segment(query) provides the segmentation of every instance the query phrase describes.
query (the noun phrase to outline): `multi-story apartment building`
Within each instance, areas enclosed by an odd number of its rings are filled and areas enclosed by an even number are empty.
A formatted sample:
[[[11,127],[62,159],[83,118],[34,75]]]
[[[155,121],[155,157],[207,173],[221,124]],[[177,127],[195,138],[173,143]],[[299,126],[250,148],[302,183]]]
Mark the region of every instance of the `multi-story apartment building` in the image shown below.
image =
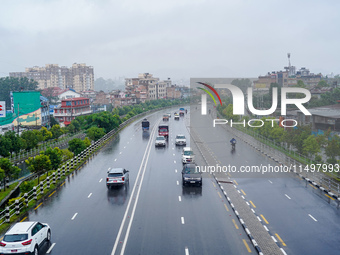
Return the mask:
[[[71,68],[65,67],[66,66],[59,67],[58,64],[46,64],[45,67],[38,67],[26,68],[25,72],[13,72],[9,73],[10,77],[26,77],[34,80],[38,82],[38,88],[43,89],[53,87],[58,87],[62,89],[72,88],[78,92],[89,90],[94,90],[94,72],[92,66],[86,66],[86,64],[80,64],[74,63]]]
[[[167,80],[162,81],[158,78],[149,73],[142,73],[138,75],[138,78],[126,78],[125,80],[126,90],[131,92],[133,91],[135,95],[139,94],[134,92],[139,92],[141,93],[141,97],[142,101],[145,101],[146,99],[150,100],[154,100],[164,98],[168,97],[167,96],[167,87],[171,87],[171,81],[169,77]],[[144,90],[140,90],[140,86],[142,86],[146,88],[146,96]]]
[[[258,80],[254,81],[254,88],[259,89],[269,89],[271,83],[276,83],[283,87],[285,87],[296,86],[299,80],[301,80],[308,88],[312,88],[318,85],[318,84],[321,80],[322,76],[321,74],[316,74],[310,73],[308,69],[307,69],[303,67],[293,75],[289,75],[289,70],[283,71],[279,71],[266,74],[268,75],[260,76],[259,75]]]
[[[75,98],[65,99],[61,101],[61,105],[54,109],[53,115],[56,120],[62,125],[68,126],[74,118],[78,116],[91,114],[92,112],[90,104],[90,99],[88,98],[79,97]]]

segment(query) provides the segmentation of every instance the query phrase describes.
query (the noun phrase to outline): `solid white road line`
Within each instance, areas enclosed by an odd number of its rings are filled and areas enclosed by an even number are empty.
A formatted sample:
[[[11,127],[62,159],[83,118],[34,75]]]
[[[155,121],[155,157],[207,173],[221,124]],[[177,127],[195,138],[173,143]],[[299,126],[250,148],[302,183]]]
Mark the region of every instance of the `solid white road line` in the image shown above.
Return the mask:
[[[289,199],[291,199],[286,193],[285,196]]]
[[[134,210],[138,200],[138,193],[136,197],[134,195],[137,184],[139,184],[139,192],[141,187],[141,186],[147,164],[147,161],[144,166],[143,174],[139,183],[136,181],[135,183],[132,191],[130,197],[124,216],[120,226],[120,228],[115,241],[114,246],[112,250],[111,255],[114,255],[116,251],[118,244],[121,240],[121,236],[127,217],[132,201],[132,199],[135,199],[135,203],[134,208]],[[154,139],[150,139],[146,147],[142,160],[142,162],[138,171],[137,176],[140,176],[141,170],[142,172],[144,162],[149,156],[151,149],[151,141]],[[125,239],[121,250],[121,254],[124,254],[124,251],[127,239],[129,228],[131,223],[133,219],[134,213],[130,218],[130,223],[128,227],[128,229],[125,235]],[[155,134],[155,128],[153,128],[151,135],[152,138]]]
[[[91,192],[88,196],[89,199],[92,195],[92,194]]]
[[[184,224],[185,224],[184,219],[184,217],[181,217],[181,223]]]
[[[50,247],[46,253],[49,254],[52,250],[56,243],[53,243]]]
[[[144,167],[142,173],[141,179],[140,181],[138,190],[136,196],[134,205],[132,210],[130,219],[126,232],[122,247],[121,252],[120,254],[123,255],[125,251],[125,249],[129,235],[129,234],[132,224],[136,209],[139,197],[139,196],[143,182],[144,177],[149,158],[151,151],[152,146],[150,145],[147,153],[147,157],[145,158]],[[141,166],[142,168],[142,165]]]
[[[71,220],[74,220],[78,213],[75,213],[73,217],[72,216]]]
[[[317,222],[317,220],[310,214],[308,214],[309,216],[310,217],[315,221]]]

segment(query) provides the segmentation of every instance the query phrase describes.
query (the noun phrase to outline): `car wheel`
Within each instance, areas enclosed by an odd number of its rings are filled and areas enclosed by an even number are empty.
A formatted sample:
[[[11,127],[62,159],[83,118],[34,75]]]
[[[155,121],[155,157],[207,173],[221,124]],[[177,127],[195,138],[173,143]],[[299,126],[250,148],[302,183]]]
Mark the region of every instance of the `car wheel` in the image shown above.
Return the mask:
[[[36,245],[32,254],[35,255],[39,255],[39,251],[37,246]]]
[[[110,189],[110,187],[111,186],[107,185],[107,188]]]
[[[46,239],[48,243],[49,242],[51,241],[51,232],[52,231],[48,230]]]

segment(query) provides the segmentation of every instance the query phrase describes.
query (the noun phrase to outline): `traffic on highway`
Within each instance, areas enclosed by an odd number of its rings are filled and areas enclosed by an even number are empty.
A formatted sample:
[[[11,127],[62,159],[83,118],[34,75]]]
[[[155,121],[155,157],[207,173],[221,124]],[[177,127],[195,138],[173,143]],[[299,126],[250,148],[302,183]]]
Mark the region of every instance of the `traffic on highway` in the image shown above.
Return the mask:
[[[30,212],[26,221],[31,222],[44,222],[51,234],[44,238],[49,240],[40,245],[39,254],[232,254],[256,254],[260,253],[235,209],[237,202],[231,203],[217,177],[210,173],[197,173],[194,167],[205,165],[213,160],[222,165],[231,164],[237,166],[248,164],[274,163],[270,159],[238,139],[236,148],[231,150],[229,141],[233,136],[222,127],[212,129],[208,121],[197,120],[201,112],[192,107],[185,109],[176,121],[178,108],[173,108],[153,113],[146,117],[149,123],[148,131],[140,118],[120,132],[118,136],[107,145],[81,169],[70,176],[55,193],[45,199],[43,203]],[[251,212],[278,248],[279,253],[271,254],[338,254],[339,216],[337,208],[323,197],[312,187],[288,172],[286,178],[258,178],[234,176],[230,173],[224,173],[224,179],[230,181],[227,187],[236,190]],[[164,120],[163,115],[168,115],[170,110],[174,117]],[[163,137],[161,146],[158,137]],[[253,224],[250,218],[247,224]],[[213,118],[208,115],[204,118]]]

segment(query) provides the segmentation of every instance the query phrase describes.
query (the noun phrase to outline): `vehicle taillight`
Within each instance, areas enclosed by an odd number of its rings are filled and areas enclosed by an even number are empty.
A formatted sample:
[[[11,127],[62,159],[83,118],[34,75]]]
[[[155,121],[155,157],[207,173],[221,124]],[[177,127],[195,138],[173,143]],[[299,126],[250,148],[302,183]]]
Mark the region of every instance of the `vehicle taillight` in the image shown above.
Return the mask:
[[[1,242],[0,241],[0,246],[3,247],[7,246],[6,245],[5,243]]]
[[[107,178],[106,180],[108,183],[109,179],[109,178]]]
[[[124,181],[125,177],[122,177],[122,181]]]
[[[29,240],[24,242],[23,241],[22,245],[30,245],[32,243],[32,239]]]

